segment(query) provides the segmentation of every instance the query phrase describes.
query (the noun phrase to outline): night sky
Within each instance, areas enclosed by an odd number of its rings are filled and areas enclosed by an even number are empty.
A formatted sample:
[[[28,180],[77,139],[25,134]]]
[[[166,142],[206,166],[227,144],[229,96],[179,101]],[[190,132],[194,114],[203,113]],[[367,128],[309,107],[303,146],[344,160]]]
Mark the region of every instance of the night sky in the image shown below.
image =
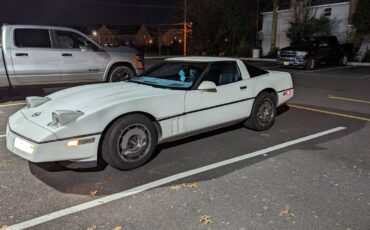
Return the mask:
[[[92,25],[106,24],[111,25],[155,24],[167,24],[180,22],[182,17],[181,8],[182,1],[176,0],[85,0],[1,0],[0,11],[0,23],[23,24],[54,25],[69,26]]]

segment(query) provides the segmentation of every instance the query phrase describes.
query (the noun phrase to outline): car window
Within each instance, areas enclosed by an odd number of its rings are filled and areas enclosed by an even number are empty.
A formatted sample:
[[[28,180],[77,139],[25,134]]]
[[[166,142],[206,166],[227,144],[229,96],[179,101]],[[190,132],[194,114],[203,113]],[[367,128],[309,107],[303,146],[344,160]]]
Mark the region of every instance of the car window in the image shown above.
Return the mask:
[[[178,62],[165,62],[147,71],[140,76],[132,79],[132,82],[140,83],[155,86],[168,88],[179,89],[190,89],[204,71],[208,64],[209,63],[200,63]]]
[[[211,81],[215,83],[218,86],[226,85],[232,83],[242,80],[240,72],[236,64],[236,62],[219,62],[211,64],[211,65],[207,73],[203,76],[203,81]]]
[[[77,33],[69,31],[65,31],[59,30],[56,33],[57,45],[59,48],[68,49],[79,49],[88,47],[93,48],[97,48],[93,43],[83,36]]]
[[[243,63],[244,63],[246,67],[251,78],[257,77],[268,73],[268,72],[264,70],[254,66],[244,61]]]
[[[15,29],[14,34],[14,40],[15,46],[25,48],[51,48],[51,38],[50,40],[49,30],[45,29]]]

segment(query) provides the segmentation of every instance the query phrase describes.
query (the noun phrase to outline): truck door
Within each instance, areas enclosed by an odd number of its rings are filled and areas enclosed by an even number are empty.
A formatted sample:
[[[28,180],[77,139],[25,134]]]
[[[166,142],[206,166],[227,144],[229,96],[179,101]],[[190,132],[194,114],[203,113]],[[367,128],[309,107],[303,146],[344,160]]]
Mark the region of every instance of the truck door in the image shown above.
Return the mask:
[[[95,81],[102,81],[105,69],[105,60],[107,60],[107,54],[94,44],[91,41],[81,34],[77,33],[73,31],[63,30],[54,30],[54,33],[61,60],[62,80],[65,82]]]
[[[11,57],[14,73],[16,77],[16,81],[21,84],[29,85],[44,84],[48,82],[53,83],[58,83],[60,80],[60,60],[58,52],[52,48],[51,35],[49,29],[25,28],[13,28],[13,38],[9,41],[15,41],[10,44],[11,50]]]

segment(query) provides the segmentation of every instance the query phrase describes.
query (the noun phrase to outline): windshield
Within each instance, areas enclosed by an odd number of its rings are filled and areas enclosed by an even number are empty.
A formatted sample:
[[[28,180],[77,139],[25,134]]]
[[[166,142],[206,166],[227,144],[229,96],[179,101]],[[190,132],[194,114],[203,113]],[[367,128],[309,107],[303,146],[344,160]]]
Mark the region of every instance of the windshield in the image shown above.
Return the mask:
[[[132,78],[131,81],[136,83],[150,85],[155,87],[159,87],[175,89],[182,89],[186,90],[191,88],[204,71],[208,64],[209,63],[200,63],[178,62],[165,62],[149,70],[142,75],[137,77]]]

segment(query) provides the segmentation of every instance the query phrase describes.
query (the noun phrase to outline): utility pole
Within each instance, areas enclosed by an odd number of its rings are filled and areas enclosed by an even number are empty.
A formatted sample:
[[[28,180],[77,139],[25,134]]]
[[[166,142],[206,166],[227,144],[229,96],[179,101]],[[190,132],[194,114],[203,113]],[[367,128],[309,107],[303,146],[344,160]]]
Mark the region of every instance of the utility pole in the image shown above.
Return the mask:
[[[184,30],[183,47],[184,53],[183,51],[184,56],[187,56],[187,0],[184,0]]]
[[[277,47],[276,45],[277,35],[277,29],[278,19],[278,15],[277,11],[279,2],[278,0],[274,0],[273,5],[272,25],[271,43],[271,45],[270,50],[271,50]]]
[[[158,27],[158,44],[159,52],[159,56],[161,56],[162,41],[162,36],[160,27]]]

